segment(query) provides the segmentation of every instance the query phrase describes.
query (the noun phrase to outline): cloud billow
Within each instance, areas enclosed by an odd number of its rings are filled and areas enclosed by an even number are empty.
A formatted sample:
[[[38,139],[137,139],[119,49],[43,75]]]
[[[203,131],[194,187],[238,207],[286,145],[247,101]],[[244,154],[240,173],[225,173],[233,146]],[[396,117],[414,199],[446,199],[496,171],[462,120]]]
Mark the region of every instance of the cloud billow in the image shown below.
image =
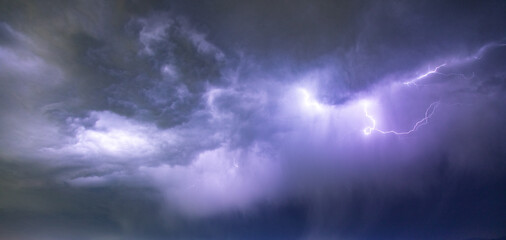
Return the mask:
[[[0,4],[20,15],[25,14],[38,21],[33,22],[6,11],[0,19],[0,130],[0,172],[0,222],[7,230],[0,230],[0,238],[31,239],[35,237],[89,239],[103,238],[146,239],[164,239],[168,236],[185,239],[215,238],[248,239],[438,239],[497,238],[505,235],[502,225],[505,214],[505,131],[502,127],[506,115],[504,93],[506,49],[501,22],[505,17],[500,2],[432,3],[374,2],[338,3],[329,1],[256,3],[218,1],[198,5],[181,1],[161,2],[79,2],[74,6],[54,1],[45,6],[35,2]],[[24,221],[36,227],[29,231],[21,231]],[[61,12],[49,16],[45,10],[61,7]]]

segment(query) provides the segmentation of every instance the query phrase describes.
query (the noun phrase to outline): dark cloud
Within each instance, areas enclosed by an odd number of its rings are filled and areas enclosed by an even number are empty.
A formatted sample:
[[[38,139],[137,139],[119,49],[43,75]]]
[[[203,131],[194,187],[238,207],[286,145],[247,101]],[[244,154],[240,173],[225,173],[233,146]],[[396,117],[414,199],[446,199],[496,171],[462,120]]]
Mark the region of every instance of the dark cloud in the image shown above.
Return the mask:
[[[500,1],[426,2],[388,1],[376,2],[234,1],[223,0],[200,2],[176,1],[98,1],[0,2],[0,238],[33,239],[290,239],[495,239],[505,236],[506,203],[506,130],[502,127],[506,118],[505,79],[506,46],[504,28],[506,3]]]

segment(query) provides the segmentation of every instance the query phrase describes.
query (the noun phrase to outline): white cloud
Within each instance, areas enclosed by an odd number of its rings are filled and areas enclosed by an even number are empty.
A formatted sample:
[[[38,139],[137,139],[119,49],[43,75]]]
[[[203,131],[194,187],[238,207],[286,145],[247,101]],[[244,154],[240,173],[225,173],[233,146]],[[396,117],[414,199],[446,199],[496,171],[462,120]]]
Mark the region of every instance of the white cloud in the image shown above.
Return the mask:
[[[130,158],[151,156],[159,152],[162,144],[174,141],[174,136],[166,131],[158,131],[155,125],[149,124],[144,124],[110,112],[105,111],[103,112],[92,112],[90,117],[98,119],[92,128],[87,128],[77,124],[75,137],[71,143],[59,148],[52,148],[46,150],[62,154],[74,154],[84,156],[106,156],[120,158]],[[70,118],[68,122],[73,122],[76,126],[76,120]]]
[[[143,26],[139,34],[139,40],[143,46],[143,53],[150,55],[154,55],[152,45],[163,40],[168,37],[168,31],[174,22],[165,14],[155,14],[148,18],[144,18],[136,20]]]
[[[213,44],[207,40],[207,35],[192,28],[189,23],[185,20],[181,18],[180,17],[180,22],[182,26],[181,30],[186,37],[195,45],[199,52],[206,54],[214,55],[215,59],[219,60],[223,60],[225,57],[224,53],[217,47]]]
[[[171,28],[175,28],[185,38],[195,46],[199,53],[204,54],[213,55],[216,60],[223,60],[225,57],[224,53],[216,46],[214,44],[207,40],[207,35],[193,28],[185,18],[181,17],[174,18],[167,13],[157,13],[145,18],[136,19],[137,21],[142,27],[139,33],[139,41],[143,46],[142,53],[149,55],[154,55],[153,49],[154,45],[162,42],[165,40],[169,40],[170,36],[169,33]]]
[[[259,200],[265,200],[272,196],[278,187],[279,167],[278,163],[274,160],[262,155],[258,146],[248,150],[232,150],[225,146],[200,153],[189,166],[176,166],[164,165],[156,167],[143,167],[139,170],[161,189],[170,205],[174,205],[184,213],[193,216],[204,216],[230,210],[242,210],[246,209]]]

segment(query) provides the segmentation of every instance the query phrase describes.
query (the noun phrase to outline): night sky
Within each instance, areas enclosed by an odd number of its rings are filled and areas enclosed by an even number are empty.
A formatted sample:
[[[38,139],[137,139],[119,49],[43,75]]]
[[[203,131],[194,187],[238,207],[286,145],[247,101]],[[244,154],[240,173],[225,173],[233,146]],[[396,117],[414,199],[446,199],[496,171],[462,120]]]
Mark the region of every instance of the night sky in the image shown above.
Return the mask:
[[[297,0],[121,1],[21,1],[0,0],[0,240],[220,239],[289,239],[388,240],[421,239],[478,240],[506,239],[506,1],[308,1]]]

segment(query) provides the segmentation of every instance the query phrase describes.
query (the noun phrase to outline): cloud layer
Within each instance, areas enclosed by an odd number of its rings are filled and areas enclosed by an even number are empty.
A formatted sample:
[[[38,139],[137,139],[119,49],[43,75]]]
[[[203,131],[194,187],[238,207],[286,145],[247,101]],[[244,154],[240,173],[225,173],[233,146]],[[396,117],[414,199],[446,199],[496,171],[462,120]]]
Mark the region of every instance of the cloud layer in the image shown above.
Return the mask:
[[[112,1],[108,2],[78,1],[72,4],[55,1],[45,2],[1,2],[0,25],[0,221],[0,238],[33,239],[165,239],[169,237],[187,239],[442,239],[497,238],[505,236],[506,130],[502,127],[506,118],[505,79],[506,50],[504,2],[425,3],[357,1],[353,3],[286,1],[233,2],[217,1],[203,3]]]

